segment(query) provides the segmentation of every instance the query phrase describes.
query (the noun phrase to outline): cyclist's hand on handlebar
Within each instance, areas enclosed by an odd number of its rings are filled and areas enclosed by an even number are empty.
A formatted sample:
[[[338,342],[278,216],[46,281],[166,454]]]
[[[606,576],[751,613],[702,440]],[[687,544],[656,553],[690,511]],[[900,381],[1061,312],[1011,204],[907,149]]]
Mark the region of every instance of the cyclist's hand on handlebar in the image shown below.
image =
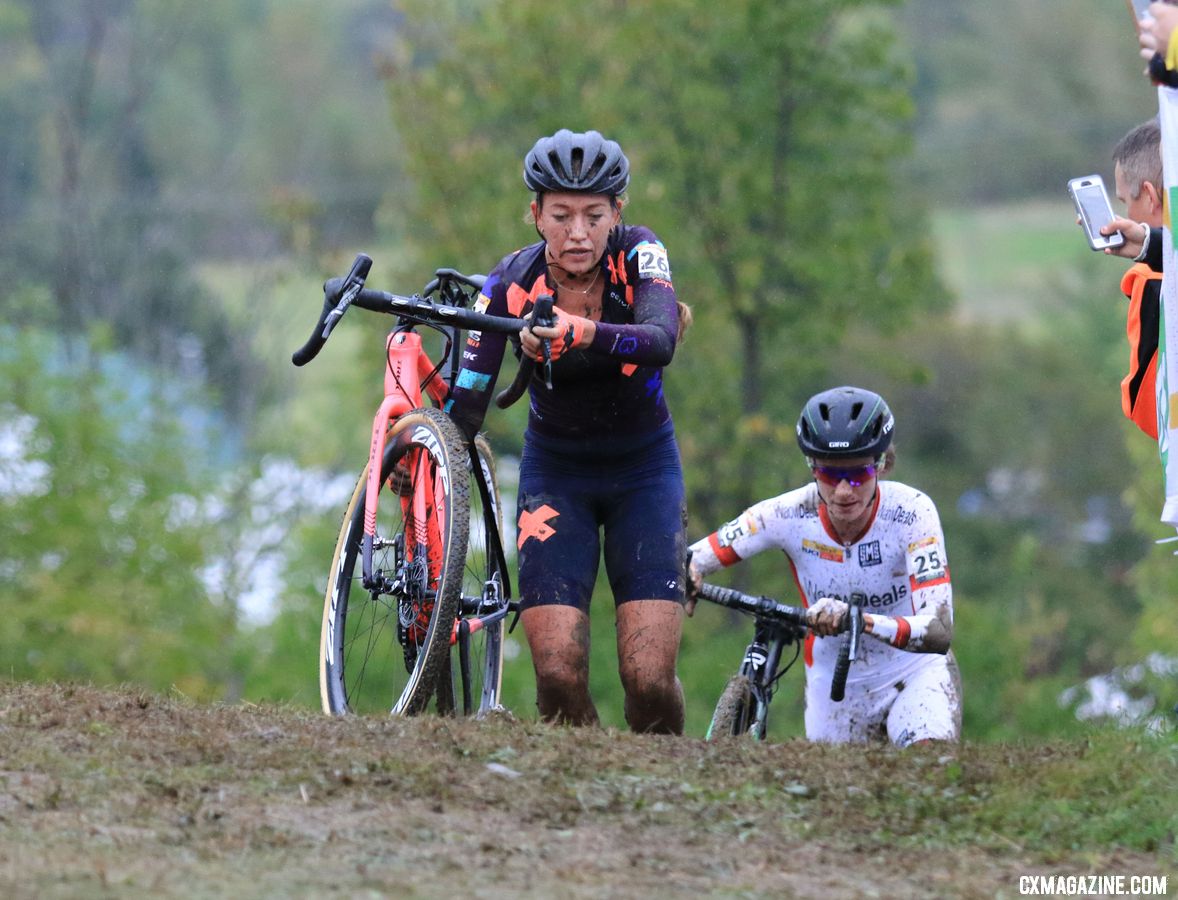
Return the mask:
[[[520,330],[520,338],[524,353],[538,360],[543,360],[542,340],[546,339],[550,341],[551,359],[555,360],[567,351],[587,346],[592,340],[595,333],[595,323],[587,318],[572,315],[557,307],[553,310],[556,321],[551,328],[537,325]]]
[[[806,610],[807,625],[816,635],[824,637],[841,634],[849,629],[849,604],[844,601],[829,597],[822,597]]]

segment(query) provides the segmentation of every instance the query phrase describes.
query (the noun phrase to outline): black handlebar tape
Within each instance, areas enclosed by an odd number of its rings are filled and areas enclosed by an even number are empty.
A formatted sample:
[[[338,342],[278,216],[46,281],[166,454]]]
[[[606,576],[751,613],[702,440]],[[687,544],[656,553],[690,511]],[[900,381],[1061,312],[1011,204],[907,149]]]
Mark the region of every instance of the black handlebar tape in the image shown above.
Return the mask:
[[[833,702],[841,702],[845,695],[845,687],[851,664],[857,658],[860,635],[863,627],[862,607],[866,597],[860,592],[854,592],[851,596],[849,606],[850,625],[841,645],[833,674],[830,697]]]
[[[372,265],[372,258],[360,252],[355,258],[348,274],[342,281],[332,279],[324,283],[324,305],[317,323],[310,337],[304,345],[292,354],[292,363],[297,366],[302,366],[314,359],[324,345],[334,326],[342,316],[351,300],[347,298],[347,303],[342,302],[346,291],[352,291],[354,296],[362,287]]]
[[[844,698],[846,681],[849,673],[850,663],[850,635],[848,634],[839,648],[839,653],[834,670],[832,681],[830,697],[833,702],[841,702]]]
[[[497,394],[494,401],[498,409],[506,409],[519,400],[526,390],[534,373],[536,362],[534,358],[523,356],[520,361],[520,365],[512,382],[509,386]]]
[[[759,615],[801,626],[805,626],[805,611],[799,608],[782,604],[769,597],[748,595],[735,590],[718,586],[713,584],[702,583],[698,592],[701,597],[719,605],[756,615]]]
[[[516,402],[524,393],[533,376],[537,360],[526,355],[521,358],[519,367],[512,383],[495,397],[495,405],[501,409],[506,409]],[[554,323],[553,306],[553,297],[546,294],[538,297],[534,304],[532,312],[532,324],[550,328]],[[545,365],[550,367],[550,342],[545,339],[544,344],[546,360]],[[551,388],[550,377],[547,382]]]

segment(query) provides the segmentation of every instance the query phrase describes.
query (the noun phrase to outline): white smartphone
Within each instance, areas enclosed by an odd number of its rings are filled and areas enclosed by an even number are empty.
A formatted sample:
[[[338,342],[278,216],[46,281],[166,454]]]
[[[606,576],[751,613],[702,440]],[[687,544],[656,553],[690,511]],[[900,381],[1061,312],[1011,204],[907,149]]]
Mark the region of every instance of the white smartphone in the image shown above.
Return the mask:
[[[1096,174],[1069,180],[1068,191],[1072,199],[1091,248],[1095,250],[1121,246],[1124,242],[1124,236],[1118,231],[1107,236],[1100,234],[1100,228],[1112,221],[1115,217],[1104,183],[1100,175]]]
[[[1134,15],[1135,21],[1138,21],[1148,14],[1149,7],[1152,0],[1125,0],[1127,6],[1132,14]]]

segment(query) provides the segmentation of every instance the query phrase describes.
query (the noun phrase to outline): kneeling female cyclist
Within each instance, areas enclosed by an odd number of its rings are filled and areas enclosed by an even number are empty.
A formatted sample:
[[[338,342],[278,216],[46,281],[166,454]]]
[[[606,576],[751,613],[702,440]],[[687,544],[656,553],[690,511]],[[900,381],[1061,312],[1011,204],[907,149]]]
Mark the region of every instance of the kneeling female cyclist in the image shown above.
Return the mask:
[[[839,742],[886,738],[900,746],[931,740],[958,741],[961,721],[961,683],[950,647],[953,631],[952,589],[942,530],[934,503],[923,493],[899,482],[880,480],[894,465],[894,418],[880,395],[855,387],[841,387],[818,394],[806,403],[797,425],[797,440],[815,478],[811,484],[758,503],[692,547],[690,579],[693,586],[709,573],[770,548],[785,551],[812,630],[805,643],[806,683],[805,729],[810,740]],[[873,639],[860,642],[860,657],[851,668],[843,702],[830,700],[830,689],[839,643],[829,638],[849,628],[848,600],[854,591],[865,594],[864,629]]]

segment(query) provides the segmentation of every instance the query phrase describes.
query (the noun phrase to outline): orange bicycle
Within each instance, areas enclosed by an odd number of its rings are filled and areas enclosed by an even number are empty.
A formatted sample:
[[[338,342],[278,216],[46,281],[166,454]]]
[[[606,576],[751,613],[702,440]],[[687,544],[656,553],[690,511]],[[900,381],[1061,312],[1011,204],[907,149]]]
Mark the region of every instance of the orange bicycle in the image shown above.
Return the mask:
[[[527,323],[519,318],[488,316],[470,308],[485,278],[442,268],[420,294],[402,296],[364,287],[372,260],[360,253],[346,278],[327,281],[323,311],[309,341],[291,357],[299,367],[314,359],[346,311],[353,306],[393,315],[398,321],[385,340],[384,399],[374,416],[368,461],[344,515],[325,595],[319,661],[322,706],[327,714],[420,714],[431,706],[443,714],[482,715],[499,707],[505,618],[515,609],[502,540],[502,518],[492,453],[482,434],[470,441],[441,408],[461,367],[461,330],[466,329],[517,334]],[[524,393],[536,363],[525,358],[513,385],[495,399],[504,408]],[[441,333],[445,349],[437,365],[423,348],[419,325]]]

